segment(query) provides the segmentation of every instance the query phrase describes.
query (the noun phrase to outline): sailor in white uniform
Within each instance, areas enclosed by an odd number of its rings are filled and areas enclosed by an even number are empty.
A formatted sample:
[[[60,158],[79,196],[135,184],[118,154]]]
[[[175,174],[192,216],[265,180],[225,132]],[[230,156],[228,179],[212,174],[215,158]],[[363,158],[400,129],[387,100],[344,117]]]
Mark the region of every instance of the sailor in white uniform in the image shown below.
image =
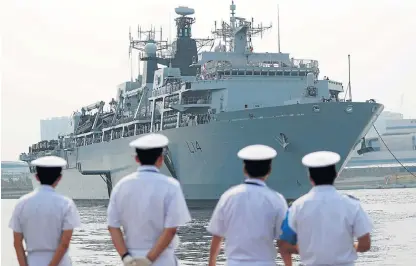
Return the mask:
[[[32,161],[31,165],[36,167],[36,178],[42,184],[39,188],[32,192],[21,197],[18,201],[13,212],[9,225],[14,233],[14,245],[20,266],[68,266],[72,265],[67,251],[69,247],[72,236],[73,230],[81,225],[79,215],[76,206],[72,200],[54,191],[54,189],[58,184],[61,179],[61,173],[62,169],[67,163],[64,159],[53,156],[46,156]],[[27,256],[26,256],[22,241],[25,240]]]
[[[145,265],[162,266],[179,265],[174,251],[178,244],[177,228],[191,221],[190,215],[180,184],[176,179],[163,175],[159,170],[164,163],[163,150],[168,144],[168,139],[162,134],[147,134],[130,143],[130,146],[136,149],[136,160],[140,165],[137,171],[121,179],[116,185],[112,191],[108,208],[108,227],[115,247],[121,258],[124,265]],[[120,230],[122,226],[125,238]]]
[[[369,250],[371,245],[370,234],[372,227],[372,223],[369,217],[362,208],[358,200],[350,196],[339,193],[333,185],[337,176],[336,165],[340,160],[340,156],[336,153],[325,151],[319,151],[305,155],[301,161],[309,170],[310,180],[313,186],[310,192],[298,199],[292,204],[282,225],[282,232],[280,244],[280,248],[291,253],[299,253],[302,263],[307,266],[318,265],[332,265],[353,266],[357,257],[357,252],[365,252]],[[358,239],[358,243],[354,244],[354,238]]]
[[[276,152],[273,148],[263,145],[252,145],[241,149],[238,153],[238,157],[244,160],[244,173],[247,177],[244,183],[233,187],[226,191],[220,198],[213,213],[207,229],[213,235],[211,243],[209,263],[210,266],[216,265],[216,259],[218,255],[223,238],[225,238],[225,253],[228,266],[255,266],[276,266],[277,249],[274,242],[279,236],[281,232],[281,225],[287,211],[287,203],[283,196],[279,193],[267,187],[265,181],[271,172],[272,159],[276,157]]]

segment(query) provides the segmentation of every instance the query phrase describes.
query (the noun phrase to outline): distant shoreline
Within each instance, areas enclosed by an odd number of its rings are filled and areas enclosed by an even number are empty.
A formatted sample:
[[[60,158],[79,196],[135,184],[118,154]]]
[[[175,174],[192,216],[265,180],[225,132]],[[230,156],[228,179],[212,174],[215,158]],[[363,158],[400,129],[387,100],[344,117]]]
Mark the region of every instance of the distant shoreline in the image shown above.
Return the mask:
[[[1,199],[17,199],[26,194],[31,192],[33,190],[29,189],[31,190],[25,189],[27,190],[6,189],[2,188],[1,193]]]

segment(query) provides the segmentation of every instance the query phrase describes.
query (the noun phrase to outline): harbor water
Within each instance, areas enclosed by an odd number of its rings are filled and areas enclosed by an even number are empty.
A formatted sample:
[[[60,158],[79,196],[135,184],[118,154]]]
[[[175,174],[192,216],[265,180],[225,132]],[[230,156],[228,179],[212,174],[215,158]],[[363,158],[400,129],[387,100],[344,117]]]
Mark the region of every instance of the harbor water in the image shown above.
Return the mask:
[[[413,266],[416,255],[416,188],[406,189],[381,189],[342,191],[360,199],[365,210],[369,212],[374,224],[373,238],[373,245],[369,253],[361,254],[356,265],[388,265]],[[106,201],[77,202],[83,224],[81,229],[75,230],[70,250],[74,266],[99,265],[106,266],[121,265],[120,259],[111,243],[106,224]],[[192,220],[190,224],[179,231],[181,243],[177,253],[182,265],[206,265],[209,253],[210,235],[205,230],[213,208],[191,208]],[[13,246],[12,231],[7,227],[16,199],[1,199],[1,265],[8,266],[18,266]],[[224,258],[221,252],[218,265],[224,265]],[[299,265],[299,258],[295,257],[296,261],[295,265]],[[278,258],[277,265],[283,265]]]

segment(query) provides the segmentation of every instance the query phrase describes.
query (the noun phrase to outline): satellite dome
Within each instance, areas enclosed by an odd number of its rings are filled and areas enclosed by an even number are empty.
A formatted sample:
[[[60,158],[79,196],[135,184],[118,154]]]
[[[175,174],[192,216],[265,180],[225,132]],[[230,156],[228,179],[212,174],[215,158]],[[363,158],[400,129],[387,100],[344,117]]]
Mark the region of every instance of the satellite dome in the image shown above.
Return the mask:
[[[148,55],[155,55],[157,50],[157,47],[155,43],[147,43],[144,48],[145,53]]]
[[[195,13],[195,12],[193,8],[189,8],[184,6],[180,6],[176,8],[175,9],[176,14],[184,16],[189,15],[191,15]]]

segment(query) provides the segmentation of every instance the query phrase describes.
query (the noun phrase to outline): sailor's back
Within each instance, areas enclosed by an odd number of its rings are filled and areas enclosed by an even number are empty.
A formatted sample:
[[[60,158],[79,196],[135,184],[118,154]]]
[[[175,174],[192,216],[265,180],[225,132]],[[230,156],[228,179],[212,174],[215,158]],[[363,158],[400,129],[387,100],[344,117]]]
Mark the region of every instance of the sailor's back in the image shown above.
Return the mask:
[[[370,234],[372,229],[372,223],[366,212],[362,208],[358,200],[350,196],[344,195],[337,191],[333,184],[337,175],[336,165],[340,160],[340,154],[328,151],[318,151],[307,154],[302,158],[302,162],[308,169],[310,178],[313,188],[305,195],[296,200],[291,206],[283,223],[279,246],[284,252],[293,253],[299,253],[302,263],[309,266],[324,265],[341,266],[353,266],[357,257],[357,252],[367,252],[371,246]],[[353,243],[357,237],[358,244]]]
[[[125,266],[142,265],[152,265],[156,266],[177,265],[177,259],[173,251],[178,243],[177,228],[184,225],[191,220],[190,214],[180,185],[178,181],[159,172],[164,162],[163,149],[168,146],[169,140],[165,135],[151,133],[140,137],[128,144],[136,149],[135,159],[140,165],[137,171],[119,181],[112,191],[107,212],[108,226],[113,243]],[[124,232],[124,239],[122,230],[121,226]]]
[[[71,266],[71,261],[67,252],[71,241],[73,230],[81,225],[80,219],[77,208],[72,200],[56,192],[54,188],[57,186],[61,178],[62,169],[67,163],[63,158],[52,156],[45,156],[32,161],[31,164],[36,167],[36,177],[41,184],[39,188],[32,192],[20,198],[16,205],[9,223],[9,227],[13,230],[14,245],[17,257],[20,265],[41,266],[41,265],[64,266]],[[23,245],[23,241],[26,241],[26,253]]]
[[[75,205],[72,200],[58,193],[50,186],[42,186],[38,189],[20,198],[16,206],[14,214],[10,223],[13,229],[20,230],[24,236],[28,252],[42,252],[49,251],[54,252],[58,246],[63,229],[64,230],[73,228],[73,224],[79,225],[78,217]]]
[[[288,208],[286,201],[281,194],[268,188],[265,181],[271,172],[271,168],[272,160],[277,154],[273,148],[263,145],[250,145],[245,147],[238,152],[237,156],[244,161],[244,173],[247,177],[244,183],[231,188],[224,193],[221,197],[215,208],[208,226],[207,230],[213,235],[211,243],[209,263],[210,266],[215,266],[221,243],[225,238],[225,253],[227,260],[227,265],[232,266],[236,265],[241,266],[274,266],[277,252],[274,241],[278,239],[281,231],[281,226]]]
[[[366,234],[371,226],[365,213],[362,209],[358,201],[340,193],[332,186],[318,186],[313,188],[310,192],[294,202],[290,209],[292,217],[296,217],[293,225],[297,233],[299,250],[303,262],[307,265],[317,265],[321,264],[342,265],[350,262],[352,266],[357,258],[357,253],[353,245],[354,239]]]
[[[110,210],[117,211],[118,215],[109,214],[109,219],[115,219],[108,222],[112,224],[120,224],[124,228],[126,245],[131,249],[151,249],[166,227],[170,227],[171,219],[176,216],[166,215],[170,208],[169,204],[175,204],[179,196],[181,196],[182,192],[179,182],[173,178],[166,176],[159,172],[156,167],[148,166],[140,166],[137,172],[123,178],[117,184],[113,190],[112,196],[110,204],[113,204]],[[175,248],[176,241],[172,241],[168,247]]]
[[[248,179],[250,183],[238,185],[231,188],[223,194],[218,204],[221,209],[223,220],[222,228],[225,239],[225,252],[228,259],[231,260],[245,261],[245,260],[261,262],[262,261],[274,261],[278,251],[273,243],[280,233],[280,227],[287,209],[287,205],[285,200],[281,194],[268,188],[263,181]],[[211,225],[210,231],[215,232],[214,225]]]

